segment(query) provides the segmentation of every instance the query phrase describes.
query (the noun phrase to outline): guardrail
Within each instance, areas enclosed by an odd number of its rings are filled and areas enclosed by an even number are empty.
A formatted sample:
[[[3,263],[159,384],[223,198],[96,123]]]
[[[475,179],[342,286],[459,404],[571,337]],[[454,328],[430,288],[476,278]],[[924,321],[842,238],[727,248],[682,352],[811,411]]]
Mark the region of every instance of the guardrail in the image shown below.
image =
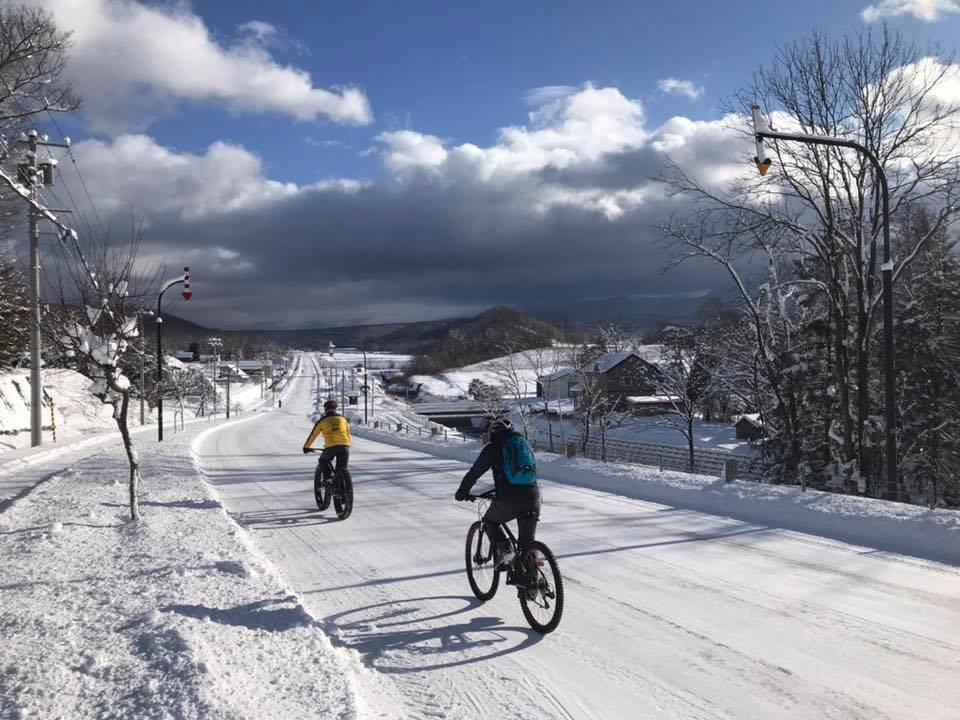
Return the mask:
[[[597,438],[590,438],[584,451],[580,438],[567,439],[567,443],[574,446],[576,454],[591,459],[649,466],[671,471],[690,472],[688,451],[686,447],[610,439],[603,442]],[[694,474],[723,476],[728,462],[733,461],[736,465],[735,475],[739,479],[757,482],[763,482],[763,470],[757,457],[750,455],[740,455],[723,451],[694,448]],[[547,450],[542,441],[535,440],[534,445],[539,450]],[[554,450],[563,453],[564,449]]]

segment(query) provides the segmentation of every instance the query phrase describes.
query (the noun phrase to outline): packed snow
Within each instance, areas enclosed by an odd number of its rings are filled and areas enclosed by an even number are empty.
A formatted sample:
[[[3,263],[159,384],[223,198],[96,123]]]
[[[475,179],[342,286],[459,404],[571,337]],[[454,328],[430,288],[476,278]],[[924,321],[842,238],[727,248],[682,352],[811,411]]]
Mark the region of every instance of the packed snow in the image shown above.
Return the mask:
[[[512,717],[537,718],[953,718],[960,701],[955,630],[960,624],[960,513],[829,494],[547,455],[539,456],[544,502],[538,536],[556,551],[566,582],[566,607],[560,629],[543,639],[527,627],[509,587],[485,604],[471,597],[463,570],[463,537],[478,508],[451,498],[479,444],[356,428],[351,464],[355,486],[355,511],[345,522],[315,508],[311,480],[315,459],[299,452],[325,393],[314,380],[313,358],[305,355],[279,396],[283,403],[229,422],[195,423],[160,446],[143,436],[137,442],[144,461],[143,520],[127,522],[124,460],[118,443],[79,456],[49,451],[23,473],[0,465],[0,490],[25,475],[33,484],[0,505],[0,629],[0,717],[291,718]],[[375,412],[396,413],[401,405],[384,397]]]

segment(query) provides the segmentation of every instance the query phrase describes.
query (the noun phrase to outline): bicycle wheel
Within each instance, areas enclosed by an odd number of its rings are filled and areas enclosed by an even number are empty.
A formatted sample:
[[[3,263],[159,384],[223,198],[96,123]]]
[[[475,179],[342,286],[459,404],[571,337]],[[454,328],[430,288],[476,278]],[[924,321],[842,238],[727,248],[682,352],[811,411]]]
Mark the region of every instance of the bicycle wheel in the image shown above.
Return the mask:
[[[324,482],[322,468],[318,465],[315,471],[314,482],[314,493],[316,505],[320,511],[324,511],[329,507],[331,500],[331,486],[329,482]]]
[[[353,501],[353,494],[352,479],[348,469],[344,468],[337,471],[334,480],[333,502],[338,518],[342,520],[348,518],[352,511]]]
[[[472,591],[479,600],[486,601],[492,598],[496,593],[499,582],[499,573],[494,565],[492,544],[483,529],[482,523],[478,520],[470,526],[467,536],[465,550],[465,558],[468,581]]]
[[[543,543],[536,540],[524,554],[523,561],[530,581],[518,589],[520,604],[525,618],[535,631],[545,634],[554,631],[559,624],[563,611],[564,601],[562,576],[557,562],[551,550]]]

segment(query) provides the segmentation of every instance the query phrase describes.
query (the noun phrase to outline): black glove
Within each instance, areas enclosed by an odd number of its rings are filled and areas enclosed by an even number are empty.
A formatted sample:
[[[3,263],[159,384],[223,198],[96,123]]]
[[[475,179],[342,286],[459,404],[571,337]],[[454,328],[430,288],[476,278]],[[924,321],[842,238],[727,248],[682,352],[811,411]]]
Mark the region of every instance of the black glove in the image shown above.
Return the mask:
[[[459,487],[455,494],[455,501],[466,501],[469,497],[469,491]]]
[[[302,447],[304,448],[302,449],[304,454],[308,454],[310,451],[310,449],[306,447]]]

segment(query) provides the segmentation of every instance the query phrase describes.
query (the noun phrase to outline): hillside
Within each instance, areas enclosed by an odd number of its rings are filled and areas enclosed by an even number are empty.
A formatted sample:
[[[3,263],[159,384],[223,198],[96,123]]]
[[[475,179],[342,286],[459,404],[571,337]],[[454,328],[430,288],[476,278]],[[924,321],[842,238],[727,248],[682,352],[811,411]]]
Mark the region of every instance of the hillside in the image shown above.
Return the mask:
[[[435,352],[450,338],[476,338],[488,343],[494,337],[517,335],[537,341],[555,338],[558,334],[556,329],[530,315],[506,307],[496,306],[475,317],[405,323],[348,326],[297,330],[250,330],[249,334],[271,339],[280,345],[305,349],[326,349],[331,341],[338,347],[362,347],[368,350],[380,350],[416,354],[427,354]]]

